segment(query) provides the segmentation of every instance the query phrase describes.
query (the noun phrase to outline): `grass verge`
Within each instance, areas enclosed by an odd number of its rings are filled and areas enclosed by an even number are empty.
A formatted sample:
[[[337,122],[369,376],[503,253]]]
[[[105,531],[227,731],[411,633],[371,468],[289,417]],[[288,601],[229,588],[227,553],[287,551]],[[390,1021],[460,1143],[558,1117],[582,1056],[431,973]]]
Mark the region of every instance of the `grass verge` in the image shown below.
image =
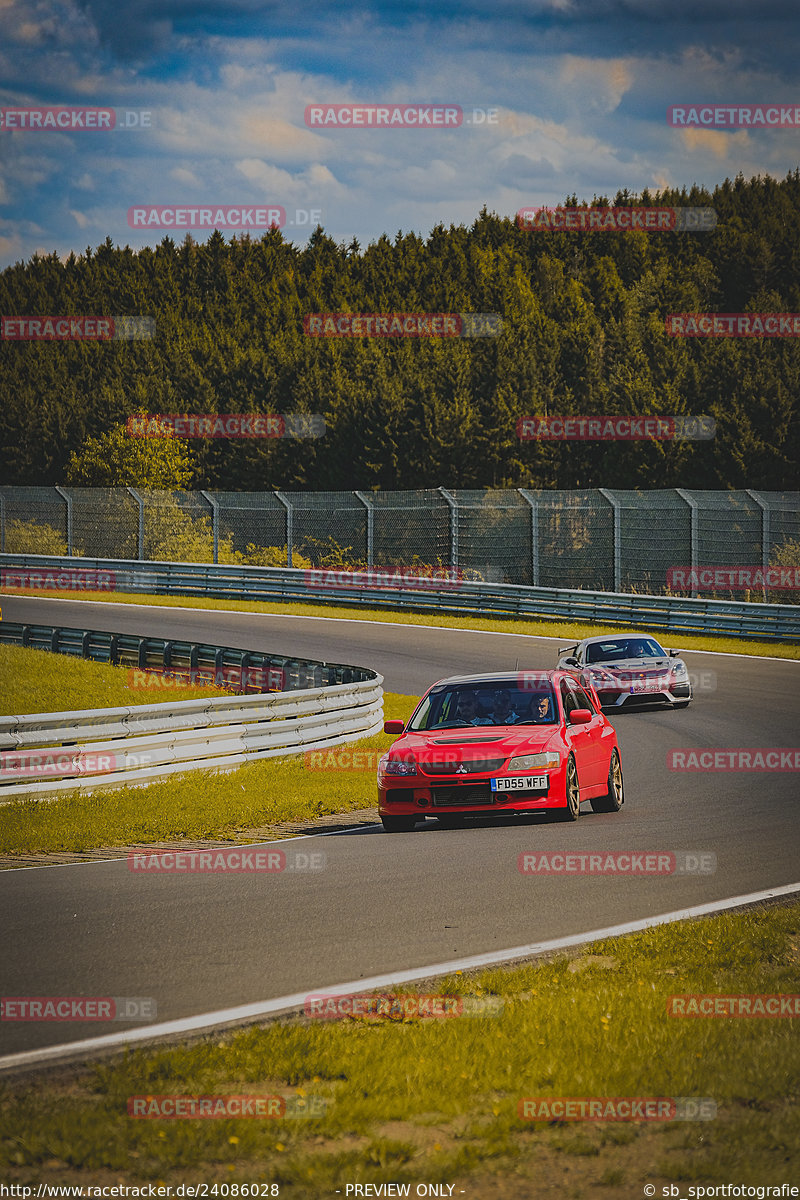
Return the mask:
[[[377,804],[375,775],[378,755],[391,745],[395,736],[382,734],[334,749],[360,755],[367,767],[357,770],[310,770],[301,757],[259,760],[230,772],[195,771],[140,787],[127,787],[85,795],[74,792],[52,801],[24,800],[0,805],[0,854],[13,856],[84,851],[102,847],[123,846],[184,839],[232,838],[238,841],[260,840],[246,836],[249,829],[373,807]],[[413,697],[384,692],[385,719],[407,719],[417,702]],[[107,672],[116,668],[89,663]],[[365,760],[363,752],[373,752]]]
[[[189,596],[170,596],[99,592],[81,592],[79,597],[72,591],[51,591],[16,589],[0,594],[28,596],[88,600],[107,603],[133,604],[320,617],[335,619],[365,620],[432,626],[557,638],[567,643],[617,628],[630,628],[609,623],[603,624],[527,621],[514,618],[476,617],[436,614],[428,611],[355,608],[348,605],[242,601]],[[680,648],[773,657],[800,659],[800,645],[751,641],[728,636],[665,634],[654,631],[658,639],[667,638],[669,644]]]
[[[232,693],[217,687],[181,687],[173,690],[133,688],[130,683],[131,668],[107,664],[47,651],[12,645],[0,645],[0,713],[12,715],[153,704],[162,701],[191,699]]]
[[[586,1196],[642,1196],[645,1183],[669,1184],[725,1183],[754,1185],[790,1183],[800,1143],[800,1042],[797,1019],[684,1019],[668,1017],[667,998],[674,993],[796,993],[800,950],[800,903],[791,903],[671,925],[594,944],[578,956],[442,979],[427,992],[500,997],[504,1003],[498,1015],[444,1019],[355,1019],[318,1022],[295,1018],[170,1048],[138,1050],[104,1065],[68,1069],[0,1084],[0,1160],[6,1182],[91,1184],[129,1182],[276,1184],[283,1199],[329,1195],[349,1184],[410,1183],[446,1181],[473,1197]],[[522,1121],[517,1108],[522,1097],[627,1097],[709,1097],[717,1106],[716,1119],[699,1122],[626,1123]],[[129,1096],[271,1093],[322,1097],[328,1108],[318,1119],[132,1120],[126,1115]]]

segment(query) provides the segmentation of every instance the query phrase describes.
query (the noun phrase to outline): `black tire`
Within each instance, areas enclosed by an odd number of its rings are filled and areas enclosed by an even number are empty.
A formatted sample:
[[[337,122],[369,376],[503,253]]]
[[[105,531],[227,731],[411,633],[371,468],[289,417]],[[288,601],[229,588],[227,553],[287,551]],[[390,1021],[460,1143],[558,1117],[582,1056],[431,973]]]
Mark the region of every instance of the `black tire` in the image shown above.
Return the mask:
[[[577,770],[573,756],[570,755],[567,762],[566,771],[566,793],[567,803],[564,809],[560,808],[553,810],[556,820],[563,822],[575,822],[580,815],[580,796]]]
[[[417,821],[414,816],[400,815],[381,815],[381,821],[383,826],[384,832],[391,833],[409,832],[413,830]]]
[[[438,820],[441,827],[449,829],[463,828],[466,818],[465,814],[459,813],[437,813]]]
[[[611,756],[608,779],[608,790],[606,794],[598,797],[592,798],[590,802],[594,812],[600,813],[618,812],[624,802],[624,789],[621,765],[618,753],[614,748]]]

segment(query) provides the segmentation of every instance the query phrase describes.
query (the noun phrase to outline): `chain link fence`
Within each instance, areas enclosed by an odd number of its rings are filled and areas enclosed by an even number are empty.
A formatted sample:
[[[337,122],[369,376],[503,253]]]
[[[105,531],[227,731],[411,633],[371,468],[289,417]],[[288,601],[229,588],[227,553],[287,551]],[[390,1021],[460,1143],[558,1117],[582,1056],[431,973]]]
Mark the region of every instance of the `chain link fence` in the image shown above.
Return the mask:
[[[0,552],[157,561],[353,569],[394,566],[419,570],[442,568],[457,569],[466,578],[492,582],[586,590],[669,594],[672,568],[800,566],[800,493],[668,490],[647,492],[609,489],[566,491],[436,489],[400,492],[176,492],[121,488],[116,489],[0,487]],[[781,591],[769,597],[793,603],[800,592]],[[725,589],[704,587],[703,591],[725,596]],[[741,599],[742,587],[729,593]],[[763,587],[751,598],[763,599]]]

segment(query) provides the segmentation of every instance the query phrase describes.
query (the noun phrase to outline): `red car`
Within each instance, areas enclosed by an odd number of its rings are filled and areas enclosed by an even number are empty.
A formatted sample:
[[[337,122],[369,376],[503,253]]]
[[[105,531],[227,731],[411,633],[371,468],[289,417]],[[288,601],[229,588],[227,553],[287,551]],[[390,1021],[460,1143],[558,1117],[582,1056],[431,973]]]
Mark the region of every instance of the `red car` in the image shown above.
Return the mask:
[[[618,812],[624,799],[620,754],[615,731],[602,712],[596,692],[582,687],[563,669],[453,677],[439,681],[426,692],[406,726],[400,721],[385,721],[384,732],[402,734],[378,764],[379,811],[385,832],[410,831],[419,820],[436,816],[445,827],[461,826],[468,814],[518,814],[550,809],[559,820],[576,821],[582,801],[590,801],[594,812]]]

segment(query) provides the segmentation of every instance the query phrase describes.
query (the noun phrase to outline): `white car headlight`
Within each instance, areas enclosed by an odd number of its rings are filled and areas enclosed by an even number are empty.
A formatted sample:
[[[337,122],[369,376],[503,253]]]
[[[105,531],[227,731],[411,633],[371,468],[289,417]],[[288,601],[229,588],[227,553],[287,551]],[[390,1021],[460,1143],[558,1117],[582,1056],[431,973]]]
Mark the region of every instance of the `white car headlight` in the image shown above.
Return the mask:
[[[389,758],[382,759],[379,765],[379,770],[383,775],[404,776],[414,775],[418,774],[416,762],[410,754],[402,758]]]
[[[512,758],[508,766],[507,770],[526,770],[543,767],[558,768],[560,764],[560,754],[556,751],[549,751],[547,752],[531,754]]]
[[[687,669],[685,664],[681,659],[672,665],[672,672],[675,676],[684,677],[687,675]]]

